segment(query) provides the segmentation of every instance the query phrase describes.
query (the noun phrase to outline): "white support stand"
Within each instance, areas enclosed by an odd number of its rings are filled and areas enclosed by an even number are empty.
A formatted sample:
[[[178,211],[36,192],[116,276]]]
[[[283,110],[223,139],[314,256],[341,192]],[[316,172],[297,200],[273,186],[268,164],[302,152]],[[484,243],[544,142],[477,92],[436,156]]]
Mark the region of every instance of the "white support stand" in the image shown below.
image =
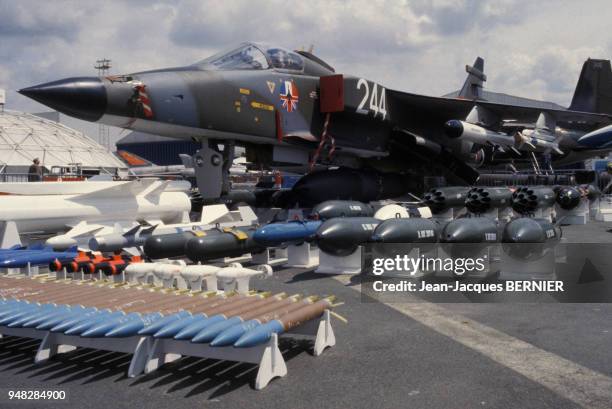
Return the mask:
[[[73,350],[77,347],[89,348],[101,350],[133,354],[131,362],[128,371],[128,376],[133,377],[140,374],[144,371],[148,355],[152,345],[152,338],[136,336],[125,338],[83,338],[79,336],[71,336],[59,333],[47,332],[45,330],[46,334],[43,339],[35,357],[35,363],[39,364],[48,360],[56,354],[67,352]]]
[[[552,280],[556,279],[555,262],[555,253],[554,249],[549,249],[540,259],[534,260],[522,260],[513,258],[502,252],[501,257],[499,279],[512,281],[517,280]]]
[[[163,365],[176,360],[183,356],[191,356],[257,364],[259,368],[255,382],[255,389],[260,390],[266,387],[274,377],[284,377],[287,373],[287,367],[278,345],[278,334],[273,334],[268,343],[249,348],[219,347],[211,347],[207,344],[195,344],[188,341],[160,338],[153,341],[145,368],[145,374],[151,373]],[[325,348],[336,345],[335,336],[331,325],[330,314],[327,309],[319,321],[311,321],[282,335],[297,335],[310,337],[314,336],[315,342],[313,354],[318,357]]]
[[[281,257],[277,254],[275,254],[275,258],[271,256],[271,249],[267,249],[261,253],[253,254],[251,260],[252,263],[257,264],[263,264],[267,265],[276,266],[284,264],[288,261],[286,257]]]
[[[319,263],[319,249],[309,243],[305,242],[298,245],[289,245],[287,248],[287,254],[288,260],[287,267],[308,268],[316,267]]]
[[[361,273],[362,269],[362,259],[363,247],[359,246],[351,255],[340,257],[331,255],[321,251],[319,253],[319,264],[315,272],[323,274],[332,274],[355,275]]]
[[[555,206],[556,214],[556,218],[561,224],[570,225],[585,225],[589,219],[589,200],[582,198],[580,203],[577,207],[571,210],[565,210],[561,208],[557,205]]]
[[[601,221],[608,222],[612,221],[612,195],[602,195],[599,199],[599,204],[595,218],[596,220]]]

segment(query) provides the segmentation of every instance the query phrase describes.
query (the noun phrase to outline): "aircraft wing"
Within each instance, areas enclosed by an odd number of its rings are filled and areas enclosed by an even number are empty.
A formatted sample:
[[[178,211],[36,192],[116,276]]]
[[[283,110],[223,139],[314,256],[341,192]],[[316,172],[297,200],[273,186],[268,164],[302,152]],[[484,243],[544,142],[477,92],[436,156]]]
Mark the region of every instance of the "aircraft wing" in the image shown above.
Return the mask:
[[[470,112],[476,106],[484,108],[500,120],[512,120],[528,122],[536,122],[540,114],[544,112],[551,115],[558,123],[579,122],[590,125],[594,128],[607,125],[612,123],[612,116],[605,114],[553,109],[546,109],[505,104],[478,100],[478,101],[450,98],[425,96],[392,90],[386,90],[389,99],[390,119],[406,129],[411,129],[413,124],[420,128],[442,128],[445,122],[452,119],[464,120]]]

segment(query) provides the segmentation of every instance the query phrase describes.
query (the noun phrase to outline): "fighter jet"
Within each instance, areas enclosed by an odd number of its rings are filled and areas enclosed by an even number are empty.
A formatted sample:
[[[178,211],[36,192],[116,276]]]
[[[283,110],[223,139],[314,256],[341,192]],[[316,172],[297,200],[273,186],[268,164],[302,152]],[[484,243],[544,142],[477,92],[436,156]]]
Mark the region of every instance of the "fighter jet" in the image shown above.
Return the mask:
[[[244,43],[191,65],[122,75],[69,78],[22,89],[20,93],[61,112],[81,119],[161,135],[202,141],[202,148],[194,156],[195,171],[199,189],[205,197],[214,198],[229,190],[227,181],[235,144],[246,147],[248,161],[265,168],[297,165],[307,169],[325,166],[347,167],[366,172],[390,172],[405,176],[407,181],[422,179],[422,175],[444,175],[450,183],[473,183],[478,177],[476,167],[490,160],[492,149],[485,148],[505,145],[510,140],[518,153],[529,144],[504,131],[503,125],[509,121],[532,125],[531,130],[555,138],[556,127],[587,132],[572,150],[597,155],[610,150],[611,129],[594,138],[587,137],[589,133],[612,123],[612,83],[609,61],[600,62],[598,71],[582,77],[570,109],[531,107],[479,99],[425,96],[390,89],[366,78],[336,73],[333,67],[310,52],[290,51],[280,47],[257,43]],[[556,159],[565,157],[568,152],[550,147],[545,153]],[[540,152],[536,149],[529,153],[536,161]]]

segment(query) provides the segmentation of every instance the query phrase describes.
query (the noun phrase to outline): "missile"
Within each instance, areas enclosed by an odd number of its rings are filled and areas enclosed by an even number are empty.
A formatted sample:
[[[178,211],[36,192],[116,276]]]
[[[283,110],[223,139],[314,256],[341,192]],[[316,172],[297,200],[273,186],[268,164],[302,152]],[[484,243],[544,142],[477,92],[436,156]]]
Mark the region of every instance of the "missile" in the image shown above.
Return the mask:
[[[571,210],[575,208],[579,205],[582,198],[582,195],[578,188],[570,187],[562,187],[557,190],[556,202],[562,209],[567,210]]]
[[[440,241],[446,243],[495,243],[498,239],[498,228],[497,224],[494,220],[484,217],[467,217],[453,220],[447,223],[442,230],[440,237]]]
[[[273,333],[279,334],[288,331],[322,315],[326,309],[331,308],[334,297],[329,297],[319,301],[306,305],[299,309],[291,312],[261,325],[257,326],[244,334],[234,343],[234,347],[241,348],[246,348],[251,347],[265,343],[269,341]]]
[[[465,187],[440,187],[432,189],[424,195],[424,204],[429,207],[434,214],[442,213],[442,212],[451,208],[459,208],[464,206],[468,194],[469,188]]]
[[[511,206],[516,213],[523,214],[532,213],[539,208],[543,208],[551,206],[554,204],[556,195],[550,187],[543,186],[539,187],[533,186],[524,186],[516,189],[513,193],[511,199]]]
[[[302,207],[313,207],[328,200],[355,200],[367,203],[377,200],[396,198],[406,194],[412,188],[410,178],[397,173],[383,173],[372,170],[338,168],[338,169],[318,171],[310,173],[300,178],[292,188],[291,193],[294,203],[298,203]]]
[[[284,223],[272,223],[259,228],[255,232],[253,236],[253,240],[260,245],[268,247],[275,246],[285,243],[299,243],[307,240],[313,236],[322,223],[321,221],[304,221],[297,220]]]
[[[60,231],[65,231],[66,226],[74,226],[86,221],[91,228],[102,228],[109,223],[120,221],[145,220],[160,220],[166,223],[177,223],[192,207],[186,192],[190,187],[188,182],[172,182],[147,179],[129,181],[76,181],[68,183],[61,182],[3,183],[3,192],[12,193],[3,196],[0,211],[0,220],[10,220],[15,222],[18,231],[32,231],[55,234]],[[45,200],[45,205],[41,206],[41,200]],[[65,241],[65,236],[59,241]]]
[[[228,229],[212,234],[206,234],[199,237],[192,237],[185,245],[185,253],[188,258],[196,263],[226,257],[236,257],[248,253],[257,253],[265,250],[265,247],[255,241],[253,237],[256,230],[252,229]]]
[[[310,217],[317,220],[325,220],[337,217],[374,217],[374,209],[371,205],[357,201],[341,200],[328,200],[317,205],[313,208]]]
[[[353,218],[335,218],[327,220],[320,226],[315,235],[316,240],[319,248],[323,252],[337,256],[346,256],[352,254],[360,244],[369,241],[374,230],[381,221],[377,219],[368,217],[355,217]]]
[[[445,132],[448,137],[454,139],[460,138],[480,145],[492,145],[498,148],[501,152],[505,152],[504,148],[512,148],[515,143],[515,138],[505,133],[496,132],[474,124],[458,120],[450,120],[445,123]]]
[[[465,207],[471,212],[477,214],[484,213],[492,209],[497,209],[509,206],[512,195],[512,191],[507,188],[483,187],[474,187],[468,191],[465,201]]]
[[[75,249],[64,252],[60,252],[45,250],[41,250],[27,251],[15,253],[10,253],[0,261],[0,268],[20,268],[25,267],[28,265],[48,265],[56,259],[61,262],[70,260],[76,257],[78,253],[77,253]]]
[[[505,253],[514,258],[526,260],[535,260],[541,257],[547,249],[554,246],[559,240],[560,235],[557,228],[546,219],[522,217],[512,220],[506,224],[502,234],[502,246]]]

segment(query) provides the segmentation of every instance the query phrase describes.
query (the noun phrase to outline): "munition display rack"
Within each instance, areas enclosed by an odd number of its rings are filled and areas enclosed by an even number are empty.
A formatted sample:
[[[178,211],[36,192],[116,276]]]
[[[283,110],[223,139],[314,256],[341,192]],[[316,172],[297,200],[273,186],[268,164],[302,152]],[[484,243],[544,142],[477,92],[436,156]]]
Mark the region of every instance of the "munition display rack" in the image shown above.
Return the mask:
[[[135,284],[57,279],[45,276],[30,278],[22,276],[0,277],[0,334],[42,340],[34,360],[38,363],[46,361],[54,355],[81,347],[133,354],[127,375],[133,377],[144,372],[148,374],[166,363],[174,361],[184,355],[258,364],[259,368],[254,387],[261,390],[275,377],[286,376],[287,368],[279,347],[279,336],[305,336],[314,339],[314,356],[320,355],[326,347],[335,345],[335,338],[330,319],[334,298],[305,297],[293,295],[250,292],[241,294],[233,291],[225,293],[162,289],[140,284]]]

